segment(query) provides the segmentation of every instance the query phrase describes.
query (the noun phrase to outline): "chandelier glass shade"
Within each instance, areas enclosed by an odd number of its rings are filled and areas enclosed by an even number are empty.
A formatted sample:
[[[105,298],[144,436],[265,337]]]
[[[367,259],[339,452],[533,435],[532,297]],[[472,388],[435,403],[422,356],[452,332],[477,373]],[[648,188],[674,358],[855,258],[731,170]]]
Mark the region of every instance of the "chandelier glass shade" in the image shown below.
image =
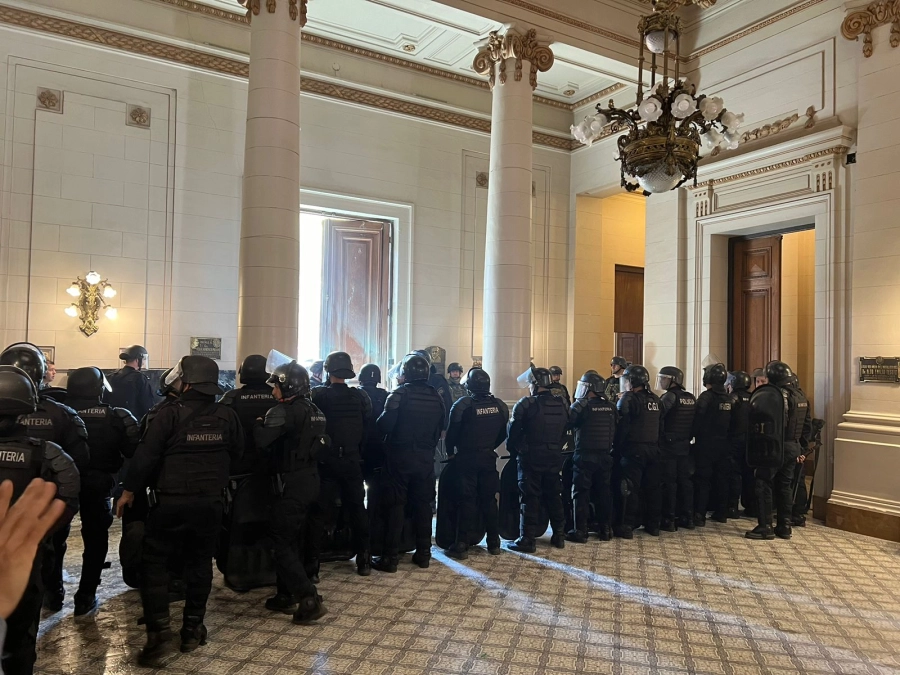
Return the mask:
[[[574,138],[589,146],[609,128],[612,132],[627,131],[617,142],[621,167],[621,185],[630,192],[641,190],[645,194],[663,193],[679,187],[690,180],[696,185],[698,163],[701,149],[735,149],[740,139],[738,131],[744,116],[726,110],[721,98],[697,94],[695,88],[680,78],[680,45],[681,21],[672,8],[660,9],[664,6],[658,3],[656,12],[642,18],[638,26],[640,37],[639,76],[635,108],[626,109],[616,108],[612,100],[606,109],[599,103],[595,113],[571,128]],[[645,93],[644,84],[649,78],[649,88]]]

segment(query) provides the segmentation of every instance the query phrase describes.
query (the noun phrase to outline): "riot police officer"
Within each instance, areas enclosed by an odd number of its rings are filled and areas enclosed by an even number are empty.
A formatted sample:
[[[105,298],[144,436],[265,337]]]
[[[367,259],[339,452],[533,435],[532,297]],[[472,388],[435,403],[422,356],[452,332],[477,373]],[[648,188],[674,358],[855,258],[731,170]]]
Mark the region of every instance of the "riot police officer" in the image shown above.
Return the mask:
[[[141,597],[148,641],[137,659],[140,665],[157,666],[171,647],[171,625],[169,613],[168,560],[178,545],[184,566],[186,588],[181,633],[181,652],[191,652],[206,643],[207,632],[203,622],[212,582],[212,560],[223,516],[223,491],[228,482],[230,465],[238,460],[243,450],[244,438],[239,419],[233,410],[216,402],[216,396],[223,393],[218,383],[219,369],[214,360],[202,356],[185,356],[168,376],[167,383],[181,378],[182,393],[177,403],[161,409],[149,424],[129,467],[124,483],[124,490],[117,504],[117,516],[134,501],[134,493],[152,487],[151,507],[146,524],[141,572]]]
[[[90,456],[84,423],[74,410],[50,398],[41,395],[35,412],[24,417],[22,422],[28,429],[29,436],[56,443],[73,459],[80,472],[89,466]],[[55,612],[62,610],[65,593],[62,576],[64,559],[70,527],[70,523],[64,523],[46,540],[43,561],[44,607]],[[17,366],[27,373],[37,388],[41,384],[46,367],[45,357],[39,348],[29,343],[17,343],[7,347],[0,356],[0,364]]]
[[[30,436],[30,428],[21,424],[22,416],[35,414],[40,403],[37,388],[31,375],[16,367],[3,364],[0,368],[0,481],[10,479],[13,484],[13,501],[19,498],[32,479],[39,478],[54,482],[58,487],[58,497],[66,503],[66,512],[59,522],[67,524],[78,510],[79,474],[71,458],[55,443]],[[8,675],[31,675],[36,659],[35,648],[42,601],[41,566],[43,547],[39,547],[24,595],[7,621],[7,631],[4,656],[0,670]]]
[[[293,615],[293,622],[305,625],[325,615],[326,610],[304,567],[302,548],[307,537],[309,509],[319,494],[318,457],[329,441],[325,433],[325,417],[309,398],[310,386],[309,375],[304,367],[272,350],[267,367],[274,396],[279,403],[269,410],[263,423],[254,429],[257,449],[268,452],[268,468],[273,478],[276,500],[270,511],[270,533],[273,543],[277,580],[277,594],[265,602],[266,609]]]
[[[633,531],[641,522],[641,509],[645,533],[658,537],[661,514],[661,468],[659,448],[659,439],[661,432],[660,400],[649,388],[649,372],[642,365],[631,365],[624,370],[622,378],[625,390],[618,401],[619,419],[615,442],[616,455],[619,459],[615,482],[619,488],[613,492],[618,498],[617,523],[614,527],[615,536],[626,539],[633,539]]]
[[[565,548],[565,517],[561,493],[562,448],[568,421],[568,409],[561,397],[554,396],[551,390],[552,379],[549,370],[533,366],[518,379],[529,387],[530,395],[522,398],[514,406],[508,427],[507,448],[518,464],[518,481],[521,503],[520,537],[509,546],[510,550],[533,554],[536,549],[536,538],[544,533],[538,531],[542,501],[547,505],[552,529],[551,545],[557,548]]]
[[[381,571],[391,573],[396,572],[406,503],[411,502],[414,514],[416,550],[412,561],[421,568],[427,568],[430,563],[432,509],[431,504],[435,496],[434,449],[444,429],[446,413],[442,397],[428,382],[430,370],[428,361],[419,354],[412,354],[405,357],[402,363],[403,384],[397,387],[387,398],[384,411],[377,421],[379,433],[386,436],[386,453],[382,495],[387,515],[382,556],[374,558],[371,566]]]
[[[363,473],[367,487],[367,511],[369,518],[371,542],[382,542],[384,538],[384,518],[381,483],[385,452],[384,438],[379,434],[376,423],[368,425],[363,457]],[[363,366],[357,374],[360,387],[369,397],[372,407],[372,419],[377,420],[383,411],[388,394],[386,390],[378,386],[382,379],[381,369],[377,365],[370,363]]]
[[[611,359],[610,366],[611,376],[606,379],[604,387],[604,396],[611,402],[616,403],[621,392],[620,378],[623,376],[624,372],[628,365],[627,360],[623,357],[619,356],[615,356]]]
[[[126,363],[122,368],[109,376],[109,382],[112,388],[106,399],[111,406],[128,409],[138,421],[147,413],[154,404],[151,386],[148,377],[140,371],[148,357],[146,349],[139,345],[132,345],[123,351],[118,358]]]
[[[447,369],[449,377],[448,384],[451,396],[451,404],[468,395],[466,388],[461,381],[463,370],[462,366],[456,362],[452,362]]]
[[[693,485],[694,463],[690,446],[697,399],[683,388],[684,372],[675,366],[667,366],[660,369],[658,377],[658,387],[665,392],[660,399],[663,428],[660,436],[663,494],[661,530],[674,533],[679,526],[690,530],[694,529],[693,515],[694,509],[694,489]]]
[[[506,404],[490,392],[491,381],[488,373],[481,368],[473,368],[468,372],[465,387],[468,394],[453,405],[446,439],[448,450],[459,472],[461,487],[460,504],[456,540],[453,546],[445,551],[448,556],[462,560],[468,557],[469,534],[477,527],[477,514],[481,512],[487,534],[488,552],[495,555],[500,553],[499,517],[496,497],[499,487],[495,450],[506,438],[509,410]]]
[[[316,360],[310,367],[309,371],[310,387],[315,387],[323,384],[323,380],[324,360]]]
[[[613,460],[611,454],[618,414],[615,406],[604,397],[604,381],[597,373],[585,372],[576,391],[576,400],[569,410],[569,424],[575,431],[575,450],[573,458],[572,494],[574,517],[574,530],[567,533],[567,540],[584,544],[588,538],[588,525],[591,502],[595,504],[600,539],[608,542],[611,538],[611,500],[610,485]]]
[[[709,507],[714,508],[713,521],[727,523],[728,465],[730,452],[729,435],[734,397],[726,392],[725,385],[728,375],[724,365],[719,363],[705,367],[702,380],[706,390],[698,397],[693,428],[696,455],[695,460],[696,471],[694,481],[694,521],[696,526],[704,527]]]
[[[790,539],[792,535],[792,522],[793,495],[791,488],[796,465],[800,457],[806,454],[811,428],[811,416],[808,400],[798,386],[793,386],[790,381],[794,374],[786,362],[772,361],[766,367],[767,383],[777,388],[783,401],[783,436],[783,451],[780,466],[756,469],[756,480],[758,519],[758,526],[744,536],[750,539],[765,540],[776,538]],[[776,528],[771,529],[773,499],[777,515]]]
[[[74,598],[74,614],[76,618],[91,616],[99,607],[96,594],[107,553],[109,529],[113,521],[110,502],[116,483],[115,476],[122,466],[124,459],[132,457],[140,438],[139,426],[133,415],[126,409],[112,407],[100,401],[103,391],[109,391],[109,384],[101,370],[95,367],[78,368],[69,374],[67,385],[68,392],[67,401],[79,415],[87,428],[90,451],[90,464],[82,471],[80,497],[81,533],[84,544],[83,561],[79,586]]]
[[[272,388],[267,384],[266,357],[257,354],[246,356],[239,370],[241,387],[227,392],[219,402],[234,409],[240,420],[245,436],[244,452],[240,462],[231,469],[232,476],[265,472],[265,465],[256,451],[253,436],[257,420],[263,419],[270,408],[278,403],[272,395]]]
[[[731,519],[739,517],[738,506],[739,502],[743,504],[746,516],[755,516],[754,478],[753,471],[746,462],[746,450],[750,408],[750,394],[751,379],[749,374],[743,371],[734,371],[729,374],[725,387],[727,392],[734,397],[734,405],[729,432],[729,442],[731,446],[728,493],[728,508],[727,517]]]
[[[163,399],[156,404],[139,420],[141,436],[145,433],[148,424],[162,409],[177,402],[181,394],[181,380],[177,377],[170,382],[168,380],[170,375],[174,369],[170,368],[163,373],[160,379],[156,394]]]
[[[551,391],[553,394],[562,398],[567,406],[571,406],[571,398],[567,387],[560,381],[563,374],[562,369],[558,366],[552,366],[548,369],[551,375]]]
[[[333,352],[326,357],[324,364],[328,384],[312,389],[312,401],[325,416],[327,434],[331,440],[330,447],[319,456],[320,472],[320,494],[319,507],[329,522],[336,522],[336,514],[331,513],[334,509],[334,496],[339,496],[342,508],[346,510],[351,529],[358,575],[367,576],[371,573],[370,558],[370,537],[369,522],[365,507],[365,489],[361,463],[369,426],[374,424],[371,401],[362,389],[348,387],[345,381],[356,377],[350,355],[345,352]]]

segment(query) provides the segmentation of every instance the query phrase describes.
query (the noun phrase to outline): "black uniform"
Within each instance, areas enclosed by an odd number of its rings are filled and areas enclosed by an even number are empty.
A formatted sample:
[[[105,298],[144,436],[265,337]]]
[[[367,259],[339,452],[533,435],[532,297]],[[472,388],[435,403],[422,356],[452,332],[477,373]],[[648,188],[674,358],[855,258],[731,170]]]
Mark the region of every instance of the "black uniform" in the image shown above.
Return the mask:
[[[107,377],[112,389],[105,399],[110,405],[128,410],[139,420],[151,409],[155,401],[149,379],[146,375],[130,366],[125,366]]]
[[[693,395],[678,384],[674,384],[660,397],[661,415],[663,426],[660,437],[660,446],[662,466],[662,520],[665,525],[678,523],[689,528],[693,522],[694,504],[694,459],[691,455],[690,441],[693,437],[693,426],[696,408],[696,400]]]
[[[13,503],[17,500],[32,479],[39,478],[55,483],[58,488],[58,497],[66,503],[67,509],[60,523],[68,523],[78,510],[78,497],[80,485],[79,474],[72,459],[56,444],[30,436],[30,430],[20,425],[13,425],[0,433],[0,481],[10,479],[13,483]],[[43,585],[41,577],[42,558],[46,549],[39,546],[24,595],[7,621],[7,631],[1,670],[8,675],[31,675],[36,659],[35,649],[43,595]]]
[[[231,475],[235,476],[256,473],[264,473],[266,469],[264,460],[256,450],[254,438],[254,429],[258,419],[264,419],[268,411],[277,404],[277,400],[273,397],[273,388],[264,382],[262,383],[246,384],[240,388],[228,391],[222,398],[220,403],[232,408],[237,415],[241,423],[245,436],[244,452],[239,462],[231,467]]]
[[[785,406],[784,454],[782,467],[773,469],[756,469],[756,489],[758,504],[758,522],[760,526],[772,524],[773,499],[777,517],[777,525],[790,531],[793,503],[792,485],[799,456],[806,453],[811,432],[811,414],[808,399],[798,387],[792,386],[780,387]]]
[[[729,432],[735,397],[725,391],[724,386],[713,385],[698,397],[693,428],[696,456],[695,461],[694,498],[695,524],[704,524],[709,507],[715,510],[713,518],[720,521],[724,519],[728,492],[728,475],[730,456]]]
[[[615,405],[601,396],[589,397],[576,400],[569,410],[569,424],[575,431],[575,450],[573,458],[572,492],[575,533],[581,539],[587,538],[591,503],[595,504],[597,510],[596,519],[604,535],[610,529],[612,508],[610,486],[613,461],[611,454],[618,417]]]
[[[568,422],[568,410],[562,398],[547,390],[519,400],[514,407],[508,428],[507,448],[517,460],[519,489],[521,500],[521,537],[529,544],[544,532],[538,532],[542,500],[546,505],[554,535],[564,536],[565,520],[561,492],[562,447]]]
[[[409,500],[413,505],[417,556],[422,558],[430,556],[432,511],[431,504],[435,497],[434,451],[445,425],[447,414],[442,395],[425,381],[414,381],[403,384],[388,395],[384,411],[377,421],[378,432],[387,437],[384,476],[383,497],[387,515],[383,557],[391,559],[398,557],[406,504]]]
[[[614,491],[618,503],[617,516],[623,532],[633,530],[642,523],[641,513],[643,508],[643,525],[651,532],[659,529],[661,514],[661,470],[659,440],[662,429],[659,397],[647,388],[627,392],[618,400],[619,420],[615,443],[615,450],[619,465],[615,473],[619,489]]]
[[[481,393],[462,397],[452,407],[446,441],[449,452],[453,454],[460,477],[461,497],[456,539],[456,549],[467,550],[470,533],[477,528],[477,516],[479,512],[483,515],[489,549],[496,549],[500,547],[498,511],[496,497],[499,487],[495,449],[504,442],[509,418],[509,407],[501,400],[490,394]]]
[[[313,402],[325,416],[327,434],[331,440],[330,446],[319,455],[320,485],[320,495],[319,506],[326,522],[333,523],[337,520],[335,497],[338,497],[349,519],[353,540],[354,552],[359,556],[368,555],[370,537],[369,522],[365,507],[365,489],[362,468],[362,460],[369,427],[374,425],[371,402],[364,390],[350,387],[344,383],[331,383],[326,386],[314,388],[311,393]],[[318,558],[318,549],[313,556]]]
[[[116,485],[115,476],[122,466],[124,458],[132,458],[140,438],[139,426],[132,414],[124,408],[114,408],[97,400],[75,399],[69,397],[69,403],[82,419],[87,429],[90,452],[90,465],[82,471],[80,496],[81,532],[84,544],[83,563],[79,587],[75,597],[75,603],[92,603],[101,578],[101,574],[108,550],[108,533],[113,520],[110,500]]]
[[[244,434],[236,414],[230,409],[215,402],[215,396],[189,389],[177,402],[161,407],[151,421],[129,466],[123,487],[130,492],[138,493],[148,486],[152,487],[158,503],[152,506],[147,519],[141,570],[141,596],[148,633],[159,633],[170,630],[167,560],[179,546],[185,578],[184,630],[202,625],[212,581],[212,561],[223,515],[223,491],[228,482],[230,464],[238,460],[243,451]]]
[[[23,417],[21,421],[27,428],[28,436],[52,442],[60,446],[66,454],[71,457],[80,472],[89,468],[90,454],[84,423],[74,410],[67,406],[50,399],[41,399],[36,412]],[[43,575],[45,605],[55,610],[61,607],[65,594],[62,577],[64,558],[67,548],[67,541],[70,530],[70,519],[55,530],[44,542]]]
[[[749,510],[751,514],[755,512],[755,506],[754,473],[752,468],[747,465],[746,457],[751,393],[746,389],[737,389],[732,392],[734,400],[729,433],[729,441],[731,449],[729,473],[728,501],[729,517],[736,516],[739,500],[743,505],[745,510]]]
[[[368,480],[375,470],[379,470],[383,467],[384,459],[384,442],[383,435],[379,433],[376,421],[383,412],[388,395],[386,390],[378,387],[376,383],[364,383],[359,387],[368,395],[371,405],[373,423],[367,427],[367,436],[363,456],[364,475]]]
[[[254,434],[257,448],[268,455],[268,470],[280,495],[272,507],[270,515],[270,534],[273,542],[277,579],[278,593],[297,600],[316,596],[316,587],[310,582],[303,565],[302,547],[307,534],[309,509],[319,494],[319,477],[317,467],[319,452],[327,443],[325,432],[326,419],[320,410],[307,398],[299,397],[280,403],[269,410],[262,425],[257,425]]]

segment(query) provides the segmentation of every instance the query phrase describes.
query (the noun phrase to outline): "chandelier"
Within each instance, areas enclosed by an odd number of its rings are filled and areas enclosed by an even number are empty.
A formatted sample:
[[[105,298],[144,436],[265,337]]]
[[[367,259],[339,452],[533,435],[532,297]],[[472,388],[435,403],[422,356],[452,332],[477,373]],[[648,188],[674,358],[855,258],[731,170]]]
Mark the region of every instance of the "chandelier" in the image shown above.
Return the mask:
[[[641,19],[638,26],[640,37],[639,73],[636,107],[628,110],[616,108],[611,99],[606,110],[598,103],[595,113],[570,129],[577,140],[589,147],[609,126],[614,132],[627,127],[627,133],[618,139],[619,160],[621,164],[621,185],[630,192],[642,190],[644,194],[663,193],[679,187],[691,179],[695,187],[701,146],[708,149],[737,149],[740,139],[738,129],[745,117],[726,110],[721,98],[695,94],[697,89],[680,78],[680,52],[681,20],[673,11],[683,2],[654,1],[654,13]],[[644,96],[645,69],[649,76],[649,89]],[[709,6],[708,0],[695,1],[700,6]]]
[[[107,303],[105,299],[110,299],[116,296],[117,292],[108,281],[94,271],[89,271],[84,278],[78,277],[67,290],[68,294],[77,300],[64,310],[69,317],[78,317],[81,321],[79,328],[83,334],[89,337],[97,332],[100,311],[103,310],[107,319],[114,320],[117,316],[117,309]]]

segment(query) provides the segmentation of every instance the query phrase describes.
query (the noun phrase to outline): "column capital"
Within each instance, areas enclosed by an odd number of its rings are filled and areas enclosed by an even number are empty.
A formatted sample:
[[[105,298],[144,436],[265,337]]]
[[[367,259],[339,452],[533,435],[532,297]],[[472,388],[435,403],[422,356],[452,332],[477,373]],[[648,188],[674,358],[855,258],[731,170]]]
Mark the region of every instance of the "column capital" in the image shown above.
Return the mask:
[[[535,29],[530,29],[524,34],[510,27],[501,37],[499,30],[491,32],[474,59],[473,68],[479,75],[488,75],[491,89],[495,86],[495,73],[499,70],[499,80],[501,85],[507,82],[506,61],[515,58],[515,81],[522,80],[522,60],[529,61],[532,65],[530,72],[530,83],[533,91],[537,85],[537,71],[546,72],[553,65],[554,56],[549,46],[539,43]]]
[[[865,58],[871,57],[873,52],[873,45],[871,33],[874,29],[882,25],[891,24],[890,45],[895,48],[900,46],[900,0],[877,0],[868,4],[855,0],[849,0],[844,3],[847,14],[842,24],[841,31],[843,36],[850,40],[858,40],[860,35],[864,36],[863,51]]]
[[[264,2],[268,13],[275,14],[279,1],[282,6],[288,6],[289,17],[293,21],[299,18],[300,26],[305,27],[307,19],[307,4],[308,0],[238,0],[239,3],[248,10],[247,16],[252,22],[252,17],[259,14],[261,10],[261,3]]]

